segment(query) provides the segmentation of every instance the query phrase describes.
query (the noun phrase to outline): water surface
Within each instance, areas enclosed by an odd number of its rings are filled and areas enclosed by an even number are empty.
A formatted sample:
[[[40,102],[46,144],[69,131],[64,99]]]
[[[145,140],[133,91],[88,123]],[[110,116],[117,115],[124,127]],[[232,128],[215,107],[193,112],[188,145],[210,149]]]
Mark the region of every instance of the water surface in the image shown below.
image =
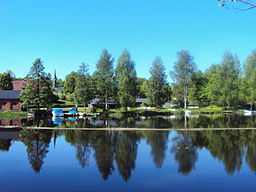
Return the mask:
[[[256,130],[211,131],[210,127],[255,127],[254,117],[232,116],[208,116],[188,118],[184,125],[184,117],[170,117],[107,119],[109,120],[95,119],[80,120],[66,119],[59,124],[49,119],[42,120],[28,119],[19,120],[21,126],[86,127],[90,126],[95,128],[108,126],[123,127],[138,127],[177,128],[186,125],[187,129],[194,127],[208,127],[210,130],[202,131],[102,131],[63,130],[59,129],[53,130],[29,130],[25,129],[14,131],[0,131],[0,181],[1,191],[144,191],[256,191]]]

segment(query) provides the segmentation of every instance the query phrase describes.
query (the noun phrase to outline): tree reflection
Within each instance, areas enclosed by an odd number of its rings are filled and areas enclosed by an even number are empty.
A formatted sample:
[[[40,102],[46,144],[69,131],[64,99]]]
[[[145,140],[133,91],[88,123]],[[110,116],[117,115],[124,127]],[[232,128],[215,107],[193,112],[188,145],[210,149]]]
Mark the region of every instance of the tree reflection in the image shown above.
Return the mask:
[[[29,162],[34,170],[36,172],[40,172],[41,169],[44,162],[44,158],[45,158],[48,152],[49,144],[51,139],[52,133],[52,131],[48,130],[41,131],[37,130],[31,130],[25,129],[21,131],[21,139],[27,148],[28,158]]]
[[[131,171],[135,168],[135,164],[137,155],[138,143],[139,139],[140,139],[136,132],[118,132],[117,136],[116,149],[116,153],[115,158],[119,172],[122,176],[125,181],[128,181],[131,175]]]
[[[80,166],[84,168],[85,167],[89,165],[90,147],[90,132],[84,131],[76,131],[70,130],[64,132],[65,136],[67,142],[72,143],[70,144],[76,148],[76,157],[79,162]]]
[[[155,164],[157,168],[161,168],[164,160],[165,158],[165,152],[167,148],[167,144],[169,132],[168,131],[164,132],[154,131],[149,131],[147,135],[147,143],[150,144],[151,148],[151,155],[153,158]]]
[[[115,147],[114,147],[116,142],[115,141],[114,132],[102,131],[94,131],[92,137],[92,146],[95,152],[94,157],[95,155],[96,162],[99,170],[102,175],[102,177],[105,181],[111,175],[114,169],[114,167],[113,163],[114,157]]]
[[[175,137],[172,141],[171,153],[178,164],[178,173],[185,175],[189,174],[195,169],[198,156],[197,149],[205,149],[209,151],[212,157],[217,159],[224,164],[226,173],[231,175],[240,169],[244,158],[252,171],[256,172],[256,131],[237,130],[227,131],[214,131],[210,130],[204,131],[187,131],[192,127],[201,128],[242,127],[254,127],[256,126],[254,117],[247,118],[234,115],[225,116],[221,115],[212,115],[210,116],[201,116],[198,118],[187,117],[189,118],[180,117],[173,119],[169,118],[157,117],[134,118],[108,119],[108,126],[113,127],[153,127],[157,128],[172,127],[187,127],[186,132],[175,132]],[[144,139],[150,147],[150,152],[154,163],[157,168],[161,168],[165,159],[169,135],[170,131],[98,131],[94,131],[68,130],[56,132],[53,137],[56,138],[62,134],[65,136],[66,141],[72,145],[76,151],[76,158],[81,167],[85,167],[89,166],[89,159],[91,152],[94,152],[95,161],[102,178],[107,180],[114,170],[114,165],[116,162],[116,167],[123,180],[128,181],[132,173],[136,166],[136,161],[140,140]],[[39,172],[43,165],[44,161],[49,149],[49,144],[52,135],[52,131],[27,130],[25,129],[21,131],[21,139],[26,146],[29,162],[35,171]],[[104,119],[81,119],[76,122],[69,120],[63,123],[61,127],[103,127],[106,126]],[[0,140],[0,151],[8,151],[11,146],[12,140]],[[43,120],[32,121],[28,121],[26,125],[41,126],[51,126],[51,122],[43,122]]]
[[[0,151],[9,151],[9,149],[11,145],[11,139],[0,139]]]
[[[188,136],[186,132],[183,134],[185,135],[181,134],[174,138],[173,143],[174,141],[174,144],[171,150],[172,153],[174,153],[176,162],[178,162],[179,166],[178,167],[178,172],[184,175],[188,175],[195,167],[195,164],[198,158],[197,148],[196,147],[192,142],[191,138]]]

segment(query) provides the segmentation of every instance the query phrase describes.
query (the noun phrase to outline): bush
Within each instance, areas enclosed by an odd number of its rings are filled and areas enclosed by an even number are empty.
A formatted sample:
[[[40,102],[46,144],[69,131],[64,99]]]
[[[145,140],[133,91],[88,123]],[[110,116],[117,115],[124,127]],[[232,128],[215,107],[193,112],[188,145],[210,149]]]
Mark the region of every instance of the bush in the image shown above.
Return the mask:
[[[66,100],[66,96],[64,94],[60,94],[59,96],[60,100]]]
[[[66,95],[66,100],[73,102],[74,102],[74,94],[72,93],[73,94],[69,93]]]
[[[96,113],[97,111],[98,110],[94,107],[92,108],[87,109],[87,112],[90,113]]]

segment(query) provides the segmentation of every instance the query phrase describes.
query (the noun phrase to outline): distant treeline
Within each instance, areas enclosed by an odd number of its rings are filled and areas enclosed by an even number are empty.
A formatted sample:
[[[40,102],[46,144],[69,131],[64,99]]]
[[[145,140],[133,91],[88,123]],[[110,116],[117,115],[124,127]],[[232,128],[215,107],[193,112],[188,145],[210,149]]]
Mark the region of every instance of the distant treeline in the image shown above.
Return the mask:
[[[125,50],[118,59],[115,69],[113,63],[114,59],[108,51],[104,49],[96,65],[96,71],[92,74],[88,74],[89,64],[82,63],[77,72],[72,71],[66,76],[64,81],[58,79],[55,73],[53,78],[44,72],[44,68],[41,59],[36,59],[32,66],[30,71],[27,76],[28,80],[28,84],[21,97],[25,107],[45,107],[50,105],[57,100],[53,87],[63,87],[63,93],[59,95],[61,100],[65,100],[72,101],[78,104],[88,105],[89,101],[95,98],[99,98],[102,104],[105,104],[105,109],[109,108],[107,103],[112,102],[118,102],[123,108],[134,107],[136,98],[148,98],[143,105],[156,107],[160,107],[167,102],[175,104],[181,107],[185,107],[189,104],[202,106],[212,104],[224,107],[235,107],[246,104],[254,105],[256,98],[256,51],[254,51],[248,56],[242,68],[238,57],[230,52],[224,52],[222,61],[218,64],[211,65],[204,73],[196,68],[196,64],[193,60],[193,56],[186,50],[179,51],[177,54],[177,61],[174,65],[173,71],[168,72],[174,83],[168,83],[166,71],[161,58],[157,56],[153,61],[150,70],[150,75],[149,79],[137,77],[135,66],[135,62],[133,61],[129,52]],[[0,89],[12,89],[11,81],[13,76],[10,71],[0,75]]]

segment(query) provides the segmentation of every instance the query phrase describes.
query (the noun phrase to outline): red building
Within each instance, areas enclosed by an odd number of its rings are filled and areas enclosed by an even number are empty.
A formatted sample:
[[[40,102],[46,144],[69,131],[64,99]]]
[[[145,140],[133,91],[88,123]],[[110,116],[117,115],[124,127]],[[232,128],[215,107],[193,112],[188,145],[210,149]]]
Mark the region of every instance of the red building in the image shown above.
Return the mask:
[[[21,93],[21,90],[0,90],[0,110],[7,110],[20,111],[21,109],[21,102],[19,98]]]
[[[24,90],[28,82],[27,80],[14,80],[16,81],[12,81],[13,86],[13,90]]]

